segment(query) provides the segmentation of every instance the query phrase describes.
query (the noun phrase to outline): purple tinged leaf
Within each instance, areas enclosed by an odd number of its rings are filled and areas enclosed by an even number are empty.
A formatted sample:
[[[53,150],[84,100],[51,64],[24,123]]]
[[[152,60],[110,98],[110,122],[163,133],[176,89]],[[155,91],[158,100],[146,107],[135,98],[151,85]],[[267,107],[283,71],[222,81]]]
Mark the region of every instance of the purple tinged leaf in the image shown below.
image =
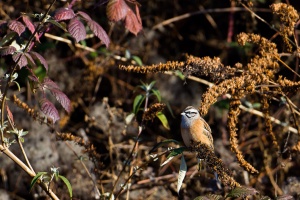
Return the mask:
[[[57,9],[54,15],[54,19],[58,21],[64,20],[68,20],[74,18],[76,16],[73,10],[69,8],[60,8],[58,9]]]
[[[33,59],[29,53],[24,53],[25,57],[26,55],[27,61],[28,62],[29,60],[30,65],[35,66],[35,63]]]
[[[80,11],[78,11],[77,14],[81,16],[81,17],[87,21],[88,21],[92,20],[88,14],[84,12]]]
[[[22,19],[26,26],[30,31],[32,34],[35,32],[35,28],[34,24],[33,24],[28,16],[24,15],[23,14]],[[40,42],[39,39],[38,34],[35,34],[36,41]]]
[[[77,42],[78,42],[86,38],[86,31],[84,26],[82,22],[75,18],[71,19],[68,25],[68,31],[71,35],[76,41]]]
[[[12,57],[13,61],[18,64],[20,68],[21,68],[27,65],[28,63],[26,56],[22,53],[15,53]]]
[[[16,48],[12,46],[4,46],[6,47],[1,47],[0,50],[0,55],[2,56],[9,55],[13,54],[16,50]]]
[[[53,89],[55,88],[51,89],[50,88],[50,92],[54,95],[57,100],[68,113],[71,111],[71,104],[70,100],[63,92],[58,89]]]
[[[33,57],[36,61],[37,60],[43,65],[46,70],[47,72],[48,70],[48,65],[47,61],[43,58],[44,57],[39,54],[40,53],[34,52],[30,52],[30,53]]]
[[[12,20],[8,22],[8,25],[9,29],[15,32],[20,36],[25,30],[25,26],[20,22],[15,20]]]
[[[44,98],[39,101],[41,110],[46,116],[50,117],[53,121],[54,124],[58,119],[60,119],[57,109],[55,107],[48,99]]]
[[[55,82],[50,79],[51,78],[46,77],[45,79],[44,77],[43,84],[45,87],[46,85],[46,88],[50,90],[53,89],[59,89],[59,87]]]
[[[88,22],[88,25],[92,31],[106,46],[107,47],[109,46],[110,40],[107,34],[101,26],[96,22],[92,20]]]

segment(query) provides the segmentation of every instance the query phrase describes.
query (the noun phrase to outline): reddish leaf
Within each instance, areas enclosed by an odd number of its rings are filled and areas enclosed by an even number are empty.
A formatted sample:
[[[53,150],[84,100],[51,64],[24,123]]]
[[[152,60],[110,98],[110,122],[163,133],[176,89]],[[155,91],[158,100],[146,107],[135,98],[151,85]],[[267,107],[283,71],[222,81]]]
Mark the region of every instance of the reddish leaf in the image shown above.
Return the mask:
[[[79,15],[87,21],[88,21],[92,20],[88,14],[84,12],[80,11],[78,11],[77,14]]]
[[[22,53],[15,53],[12,57],[13,61],[18,64],[20,68],[21,68],[27,65],[28,63],[26,56]]]
[[[26,55],[27,61],[28,62],[29,60],[30,65],[35,66],[35,63],[33,59],[29,53],[24,53],[25,57]]]
[[[130,9],[124,0],[110,0],[107,5],[106,12],[107,15],[109,20],[117,22],[115,21],[118,21],[124,19]]]
[[[16,48],[12,46],[4,46],[6,47],[1,47],[0,50],[0,55],[3,56],[13,54],[16,50]]]
[[[39,61],[44,67],[46,70],[47,72],[48,70],[48,63],[47,62],[39,53],[35,52],[30,52],[30,53],[33,57],[34,59]]]
[[[50,90],[53,89],[59,89],[59,86],[49,78],[47,76],[45,79],[44,77],[43,84],[45,87],[46,85],[46,88]]]
[[[55,107],[48,99],[44,98],[42,99],[41,99],[39,103],[40,103],[41,111],[47,116],[51,118],[52,118],[54,124],[58,119],[60,119],[57,109]]]
[[[86,35],[85,27],[84,26],[82,22],[75,18],[71,19],[68,25],[68,31],[71,35],[76,41],[77,42],[81,41],[81,40],[85,39]]]
[[[59,21],[64,20],[68,20],[74,18],[76,16],[73,10],[69,8],[60,8],[56,10],[54,17],[55,20]]]
[[[71,103],[69,99],[63,92],[58,89],[53,89],[55,88],[51,89],[50,88],[50,92],[55,96],[57,100],[69,114],[70,110],[71,112]]]
[[[23,21],[32,34],[35,32],[35,27],[28,16],[24,15],[22,17]],[[35,35],[36,41],[40,42],[39,39],[37,32]]]
[[[13,114],[12,113],[7,105],[6,104],[6,108],[8,116],[8,117],[11,123],[14,124]]]
[[[109,46],[110,40],[107,34],[101,26],[96,22],[92,20],[88,22],[88,25],[93,32],[106,46],[107,47]]]
[[[137,19],[142,26],[142,23],[139,11],[138,5],[136,3],[135,7]]]
[[[25,26],[20,22],[15,20],[12,20],[8,22],[8,25],[9,29],[15,32],[20,36],[25,30]]]
[[[125,27],[132,33],[136,35],[142,30],[142,25],[139,18],[138,18],[132,10],[129,10],[125,19]]]

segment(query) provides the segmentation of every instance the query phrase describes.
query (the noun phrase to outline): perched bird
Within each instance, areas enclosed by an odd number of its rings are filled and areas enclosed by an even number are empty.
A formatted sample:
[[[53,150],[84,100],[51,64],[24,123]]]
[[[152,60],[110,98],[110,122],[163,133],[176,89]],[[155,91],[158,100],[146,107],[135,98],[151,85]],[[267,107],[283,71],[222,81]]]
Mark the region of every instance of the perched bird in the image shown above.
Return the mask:
[[[187,147],[190,147],[192,142],[196,143],[200,143],[208,145],[209,148],[213,151],[214,151],[213,138],[211,134],[211,130],[209,126],[206,122],[200,115],[197,109],[191,106],[188,106],[181,114],[181,133],[184,143]]]
[[[206,122],[200,115],[197,109],[191,106],[188,106],[181,114],[181,133],[184,143],[187,147],[190,147],[192,143],[200,143],[205,144],[214,152],[213,138],[211,132],[211,130],[209,126]],[[216,183],[218,188],[221,189],[221,183],[218,178],[218,173],[214,172]],[[202,169],[201,168],[201,165],[202,159],[197,159],[198,161],[198,170]]]

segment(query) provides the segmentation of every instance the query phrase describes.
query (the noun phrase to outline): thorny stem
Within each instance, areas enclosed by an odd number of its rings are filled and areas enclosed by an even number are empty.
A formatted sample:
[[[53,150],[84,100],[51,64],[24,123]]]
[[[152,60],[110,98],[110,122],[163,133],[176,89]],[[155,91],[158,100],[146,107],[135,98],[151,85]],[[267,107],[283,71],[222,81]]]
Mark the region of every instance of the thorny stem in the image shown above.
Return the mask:
[[[22,151],[24,156],[27,163],[30,168],[29,168],[17,157],[9,150],[4,142],[4,135],[2,131],[1,132],[1,140],[0,151],[7,155],[10,158],[19,166],[29,175],[33,177],[36,175],[29,162],[26,155],[23,147],[19,139],[18,140],[19,145]],[[6,99],[7,94],[10,84],[11,83],[13,79],[12,77],[16,70],[19,62],[21,58],[21,55],[17,60],[10,73],[3,94],[3,96],[1,104],[1,127],[3,127],[4,123],[4,110]],[[23,52],[27,52],[29,50],[31,42],[32,42],[35,36],[45,22],[46,18],[49,14],[50,10],[56,1],[57,0],[53,0],[46,12],[43,16],[40,22],[36,28],[34,32],[30,37],[23,51]],[[41,186],[41,187],[52,199],[56,200],[60,199],[48,188],[47,188],[46,184],[42,182],[37,183]]]
[[[1,127],[3,127],[4,123],[4,110],[6,99],[8,89],[12,80],[13,80],[12,76],[16,70],[16,69],[21,58],[21,56],[19,56],[14,66],[11,71],[5,87],[2,99],[1,106]],[[29,40],[26,45],[23,52],[27,52],[31,43],[33,40],[36,34],[40,29],[41,27],[45,22],[46,18],[48,15],[52,6],[53,6],[56,1],[57,0],[53,0],[53,1],[42,18],[34,32],[30,37]],[[2,131],[1,134],[1,142],[3,146],[5,146],[4,141],[4,136]]]

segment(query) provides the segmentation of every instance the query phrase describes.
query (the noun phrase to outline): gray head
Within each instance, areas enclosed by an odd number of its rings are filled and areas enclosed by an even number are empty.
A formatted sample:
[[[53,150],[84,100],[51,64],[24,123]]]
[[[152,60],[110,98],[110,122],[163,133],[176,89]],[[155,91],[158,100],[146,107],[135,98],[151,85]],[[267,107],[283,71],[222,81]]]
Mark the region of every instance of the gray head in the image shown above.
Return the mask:
[[[200,116],[198,110],[192,106],[187,106],[189,107],[186,107],[184,111],[181,114],[181,127],[184,128],[189,128],[191,124],[192,121],[199,118]]]

